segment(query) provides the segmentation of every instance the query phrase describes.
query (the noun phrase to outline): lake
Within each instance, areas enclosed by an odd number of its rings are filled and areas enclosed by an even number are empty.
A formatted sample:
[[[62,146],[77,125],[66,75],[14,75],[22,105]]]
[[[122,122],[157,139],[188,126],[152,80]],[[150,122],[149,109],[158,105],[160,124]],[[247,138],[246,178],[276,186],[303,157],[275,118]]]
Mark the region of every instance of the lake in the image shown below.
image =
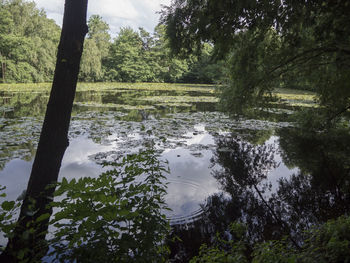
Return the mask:
[[[286,233],[286,229],[276,222],[276,216],[290,226],[289,232],[297,238],[301,231],[340,215],[348,213],[350,200],[349,161],[350,139],[347,130],[336,130],[331,133],[312,133],[295,128],[291,116],[293,112],[314,105],[312,95],[298,92],[292,96],[289,91],[278,91],[285,104],[262,111],[258,118],[239,117],[232,118],[218,110],[214,85],[156,84],[80,83],[78,88],[74,105],[69,133],[70,143],[63,160],[59,177],[69,179],[87,176],[96,177],[106,169],[101,164],[105,161],[112,161],[128,153],[136,152],[152,142],[163,159],[169,161],[170,173],[167,179],[169,183],[166,201],[172,210],[167,215],[178,234],[184,241],[183,245],[173,244],[173,252],[190,246],[191,231],[183,231],[190,227],[202,241],[217,231],[222,230],[233,220],[244,221],[248,226],[252,239],[277,238]],[[49,94],[49,84],[27,84],[23,85],[9,85],[0,87],[0,185],[6,186],[7,199],[14,200],[26,189]]]

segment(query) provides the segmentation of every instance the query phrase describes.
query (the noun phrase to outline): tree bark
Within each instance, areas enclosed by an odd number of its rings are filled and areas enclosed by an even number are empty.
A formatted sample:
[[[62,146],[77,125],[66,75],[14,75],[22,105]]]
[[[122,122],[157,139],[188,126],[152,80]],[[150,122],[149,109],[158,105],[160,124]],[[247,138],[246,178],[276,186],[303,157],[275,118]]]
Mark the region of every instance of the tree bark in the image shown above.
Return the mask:
[[[2,81],[2,83],[5,83],[5,78],[6,66],[6,62],[4,62],[4,58],[1,53],[0,51],[1,65]]]
[[[86,23],[87,4],[88,0],[66,0],[65,5],[63,23],[60,41],[58,48],[56,67],[50,96],[35,158],[34,160],[25,198],[23,202],[13,237],[9,239],[7,246],[4,252],[0,257],[0,262],[19,262],[19,256],[29,260],[29,262],[38,261],[46,254],[47,250],[45,239],[49,223],[49,217],[52,213],[52,209],[48,206],[52,200],[63,156],[69,143],[68,136],[68,132],[75,93],[84,39],[88,29]],[[49,216],[44,220],[40,220],[39,216],[45,215]]]

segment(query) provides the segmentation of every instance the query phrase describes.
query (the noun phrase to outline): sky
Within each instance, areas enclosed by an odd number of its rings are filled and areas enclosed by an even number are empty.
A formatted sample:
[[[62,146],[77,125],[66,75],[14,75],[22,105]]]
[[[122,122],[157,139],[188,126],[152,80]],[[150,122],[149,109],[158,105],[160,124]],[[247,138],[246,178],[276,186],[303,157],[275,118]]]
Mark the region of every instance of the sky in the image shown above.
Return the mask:
[[[144,28],[149,32],[153,32],[154,28],[158,23],[160,15],[155,12],[161,11],[161,5],[169,5],[172,0],[88,0],[88,17],[95,14],[102,16],[103,20],[109,24],[111,36],[115,36],[119,31],[120,27],[124,27],[129,26],[136,30],[140,27]],[[45,11],[48,17],[55,20],[57,24],[62,25],[64,5],[64,0],[34,0],[38,8],[43,8]]]

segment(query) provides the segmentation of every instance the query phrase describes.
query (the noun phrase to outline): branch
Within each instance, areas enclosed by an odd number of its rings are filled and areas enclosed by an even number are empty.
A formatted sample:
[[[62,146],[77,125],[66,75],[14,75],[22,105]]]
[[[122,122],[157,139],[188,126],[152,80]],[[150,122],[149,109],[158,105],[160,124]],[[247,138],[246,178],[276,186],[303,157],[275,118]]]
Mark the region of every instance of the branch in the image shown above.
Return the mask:
[[[277,222],[279,222],[284,229],[289,233],[289,238],[295,246],[296,248],[300,250],[301,248],[299,244],[292,238],[291,234],[291,230],[288,224],[279,217],[272,208],[267,202],[261,193],[256,184],[253,185],[253,186],[255,190],[258,194],[260,198],[268,209]]]
[[[334,114],[334,115],[327,119],[323,126],[324,129],[327,123],[328,124],[337,117],[345,112],[350,109],[350,105],[347,106]]]

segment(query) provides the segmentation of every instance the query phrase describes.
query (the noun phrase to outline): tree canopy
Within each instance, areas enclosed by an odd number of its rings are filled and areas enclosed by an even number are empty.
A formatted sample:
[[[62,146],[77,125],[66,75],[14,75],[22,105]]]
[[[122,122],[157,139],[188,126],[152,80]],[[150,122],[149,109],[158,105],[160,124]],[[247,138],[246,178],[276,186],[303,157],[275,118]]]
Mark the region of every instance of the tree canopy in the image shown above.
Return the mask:
[[[53,20],[47,18],[44,12],[36,8],[34,2],[28,2],[21,0],[13,0],[9,1],[0,1],[0,53],[2,81],[23,82],[44,82],[52,79],[55,65],[56,50],[59,39],[60,29]]]
[[[205,42],[213,43],[217,55],[227,57],[228,61],[227,69],[228,85],[222,89],[221,102],[226,110],[233,112],[240,112],[265,103],[269,97],[268,94],[277,87],[284,87],[306,89],[317,91],[320,104],[333,113],[348,107],[350,95],[349,80],[350,74],[350,16],[350,1],[288,1],[272,1],[182,0],[175,0],[170,6],[163,9],[162,21],[167,25],[167,34],[173,51],[178,54],[188,54],[199,50]]]
[[[111,38],[109,25],[98,15],[91,15],[88,21],[89,32],[86,38],[80,71],[79,80],[91,82],[102,81],[145,82],[189,82],[212,83],[220,78],[220,70],[218,70],[217,63],[211,60],[213,46],[209,46],[202,54],[186,59],[175,58],[171,56],[168,40],[165,33],[166,29],[163,25],[157,26],[152,34],[141,27],[137,30],[128,27],[120,29],[115,38]],[[57,47],[59,39],[60,27],[52,20],[47,18],[45,12],[37,8],[34,2],[28,2],[24,0],[8,0],[0,2],[0,82],[47,82],[52,80]]]

